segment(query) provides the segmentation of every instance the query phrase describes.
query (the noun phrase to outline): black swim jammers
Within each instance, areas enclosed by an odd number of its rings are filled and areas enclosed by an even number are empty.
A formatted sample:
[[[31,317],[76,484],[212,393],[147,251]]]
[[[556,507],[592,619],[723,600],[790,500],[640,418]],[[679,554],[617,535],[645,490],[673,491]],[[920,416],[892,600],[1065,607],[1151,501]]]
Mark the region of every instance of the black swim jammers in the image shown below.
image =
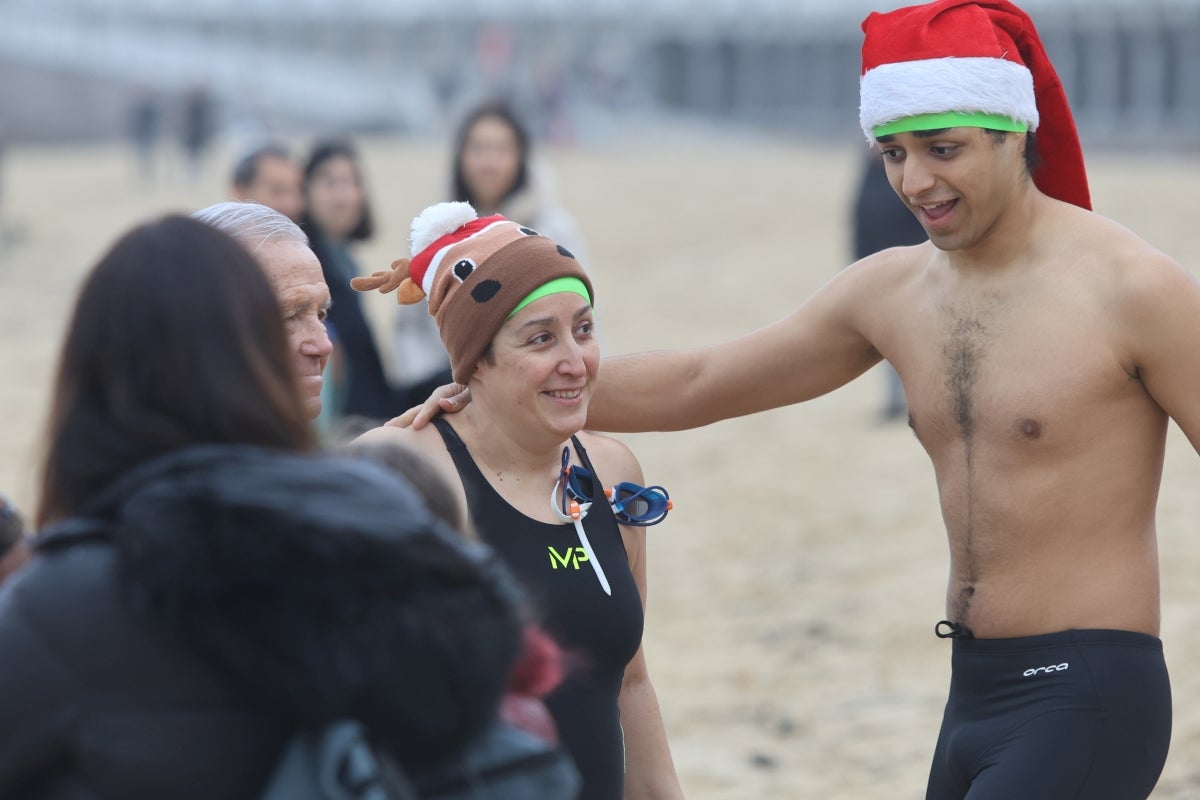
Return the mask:
[[[1145,800],[1157,781],[1166,759],[1171,729],[1171,699],[1169,682],[1160,639],[1139,633],[1107,630],[1075,630],[1052,634],[1008,639],[954,638],[951,686],[928,784],[928,800]]]

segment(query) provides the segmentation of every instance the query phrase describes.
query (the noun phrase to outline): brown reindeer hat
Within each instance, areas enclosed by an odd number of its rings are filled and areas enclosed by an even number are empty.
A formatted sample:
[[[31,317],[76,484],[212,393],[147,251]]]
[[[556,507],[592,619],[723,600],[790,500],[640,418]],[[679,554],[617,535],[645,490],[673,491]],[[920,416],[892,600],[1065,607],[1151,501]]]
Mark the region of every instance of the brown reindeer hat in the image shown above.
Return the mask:
[[[466,384],[501,326],[509,317],[537,298],[560,291],[576,292],[594,304],[594,294],[587,273],[568,250],[533,230],[498,215],[479,217],[469,203],[455,202],[430,206],[413,220],[410,239],[412,257],[395,260],[391,272],[376,272],[372,276],[352,279],[351,286],[359,291],[396,291],[399,304],[413,304],[427,297],[430,314],[434,316],[449,357],[455,382]]]

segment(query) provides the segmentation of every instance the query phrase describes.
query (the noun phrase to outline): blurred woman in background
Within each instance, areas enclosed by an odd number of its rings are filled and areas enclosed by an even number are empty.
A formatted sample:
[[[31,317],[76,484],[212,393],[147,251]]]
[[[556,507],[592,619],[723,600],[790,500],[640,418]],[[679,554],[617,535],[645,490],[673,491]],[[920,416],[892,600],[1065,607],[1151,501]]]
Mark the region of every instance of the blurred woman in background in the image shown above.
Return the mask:
[[[363,311],[360,299],[348,282],[360,273],[351,251],[353,244],[370,239],[374,232],[374,224],[357,151],[349,141],[331,140],[315,144],[303,171],[303,190],[305,209],[301,223],[321,264],[332,302],[328,318],[330,333],[335,345],[330,367],[332,402],[328,412],[332,419],[355,417],[373,421],[386,420],[407,406],[389,384],[370,325]]]
[[[588,263],[582,237],[574,219],[558,201],[548,169],[534,157],[528,130],[511,106],[499,101],[492,101],[476,107],[463,120],[456,134],[451,177],[451,198],[455,200],[470,203],[480,215],[498,214],[532,228],[570,250],[583,263]]]

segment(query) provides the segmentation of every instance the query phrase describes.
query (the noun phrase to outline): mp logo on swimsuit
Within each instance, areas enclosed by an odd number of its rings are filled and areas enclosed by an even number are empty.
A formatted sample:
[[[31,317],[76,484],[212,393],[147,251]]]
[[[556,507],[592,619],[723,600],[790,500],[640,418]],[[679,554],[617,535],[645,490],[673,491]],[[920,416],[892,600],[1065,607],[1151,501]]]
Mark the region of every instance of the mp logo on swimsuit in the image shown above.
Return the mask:
[[[1048,674],[1053,672],[1066,671],[1069,667],[1069,663],[1064,662],[1059,664],[1027,669],[1023,672],[1023,676],[1030,677],[1040,674]]]
[[[587,551],[581,546],[566,548],[564,552],[559,553],[554,546],[549,546],[548,548],[551,565],[553,569],[566,568],[580,569],[580,564],[587,562],[588,558]]]

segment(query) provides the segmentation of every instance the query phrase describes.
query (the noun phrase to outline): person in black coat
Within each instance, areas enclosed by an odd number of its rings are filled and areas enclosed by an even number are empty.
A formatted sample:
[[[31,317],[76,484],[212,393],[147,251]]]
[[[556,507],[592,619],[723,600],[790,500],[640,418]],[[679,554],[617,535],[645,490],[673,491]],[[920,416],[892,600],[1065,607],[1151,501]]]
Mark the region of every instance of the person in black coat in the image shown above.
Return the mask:
[[[309,422],[294,382],[275,295],[251,256],[232,239],[196,220],[171,216],[134,230],[115,245],[84,283],[64,345],[50,421],[33,558],[0,588],[0,797],[86,800],[93,798],[254,799],[263,788],[292,732],[347,717],[357,718],[405,767],[426,765],[451,756],[490,723],[519,650],[524,611],[512,582],[487,551],[457,536],[428,513],[410,486],[375,465],[315,454]]]
[[[332,301],[327,320],[334,343],[333,367],[335,400],[330,412],[334,418],[363,418],[377,423],[389,419],[407,408],[407,401],[389,384],[368,319],[363,312],[360,297],[350,286],[350,280],[360,274],[350,246],[373,236],[374,225],[356,149],[347,141],[330,140],[315,145],[303,170],[303,190],[305,210],[300,224],[320,262]]]

